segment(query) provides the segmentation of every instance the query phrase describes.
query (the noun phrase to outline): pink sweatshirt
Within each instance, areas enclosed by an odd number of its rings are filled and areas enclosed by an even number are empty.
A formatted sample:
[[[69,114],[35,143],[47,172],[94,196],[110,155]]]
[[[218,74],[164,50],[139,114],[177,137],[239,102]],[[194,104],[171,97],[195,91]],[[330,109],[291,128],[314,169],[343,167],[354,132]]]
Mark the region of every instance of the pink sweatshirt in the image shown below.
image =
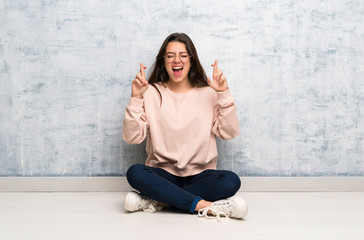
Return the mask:
[[[230,139],[236,137],[239,133],[239,125],[234,100],[229,90],[222,92],[216,92],[211,87],[195,88],[185,93],[176,93],[161,84],[156,84],[162,95],[162,103],[160,106],[161,100],[160,95],[154,87],[150,86],[144,95],[144,99],[140,99],[131,97],[127,106],[123,126],[123,138],[127,143],[134,144],[140,144],[147,136],[147,142],[146,149],[148,156],[145,164],[149,166],[162,168],[175,175],[180,176],[188,176],[197,174],[207,169],[216,169],[217,159],[217,155],[216,136],[225,139]]]

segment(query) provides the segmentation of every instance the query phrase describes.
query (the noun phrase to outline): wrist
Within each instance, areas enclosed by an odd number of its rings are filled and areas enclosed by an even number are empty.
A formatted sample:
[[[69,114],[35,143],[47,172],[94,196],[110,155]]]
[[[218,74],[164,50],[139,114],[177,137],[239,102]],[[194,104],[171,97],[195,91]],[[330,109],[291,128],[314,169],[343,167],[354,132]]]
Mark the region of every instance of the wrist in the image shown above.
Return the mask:
[[[228,86],[227,88],[216,90],[214,91],[219,92],[224,92],[230,89],[229,88]]]
[[[143,99],[143,95],[131,95],[131,97],[141,99]]]

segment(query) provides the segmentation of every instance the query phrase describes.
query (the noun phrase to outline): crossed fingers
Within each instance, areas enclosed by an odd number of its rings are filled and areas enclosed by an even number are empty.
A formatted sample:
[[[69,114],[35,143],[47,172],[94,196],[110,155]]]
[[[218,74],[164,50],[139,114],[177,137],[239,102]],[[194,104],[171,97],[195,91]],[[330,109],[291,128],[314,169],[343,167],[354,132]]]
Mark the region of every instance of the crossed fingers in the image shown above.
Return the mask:
[[[148,68],[142,65],[144,64],[140,63],[140,70],[136,76],[135,80],[137,84],[141,87],[146,85],[149,83],[146,80],[145,73],[145,69]]]
[[[214,64],[210,65],[213,67],[213,80],[220,81],[222,76],[223,76],[223,74],[222,70],[220,70],[218,66],[218,62],[219,61],[215,60]]]
[[[215,60],[214,64],[210,65],[213,67],[213,81],[211,81],[209,77],[207,80],[208,84],[216,91],[219,92],[224,91],[228,89],[227,80],[221,69],[219,69],[217,60]]]

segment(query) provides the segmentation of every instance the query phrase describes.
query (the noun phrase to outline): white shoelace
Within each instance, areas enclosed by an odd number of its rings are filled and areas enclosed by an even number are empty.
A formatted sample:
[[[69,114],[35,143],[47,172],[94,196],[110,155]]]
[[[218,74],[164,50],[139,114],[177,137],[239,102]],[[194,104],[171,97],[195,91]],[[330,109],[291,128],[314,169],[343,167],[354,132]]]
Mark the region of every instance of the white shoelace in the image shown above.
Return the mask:
[[[147,212],[152,213],[158,211],[159,211],[164,207],[157,205],[159,204],[155,201],[144,197],[143,202],[144,200],[143,206],[142,208],[144,212]]]
[[[226,206],[219,206],[218,208],[216,207],[211,206],[200,209],[198,212],[198,216],[200,217],[203,217],[207,219],[215,219],[219,222],[221,222],[221,216],[223,216],[227,221],[229,218],[229,216],[224,212],[228,212],[229,210],[225,211]],[[209,212],[213,215],[212,216],[208,214]]]

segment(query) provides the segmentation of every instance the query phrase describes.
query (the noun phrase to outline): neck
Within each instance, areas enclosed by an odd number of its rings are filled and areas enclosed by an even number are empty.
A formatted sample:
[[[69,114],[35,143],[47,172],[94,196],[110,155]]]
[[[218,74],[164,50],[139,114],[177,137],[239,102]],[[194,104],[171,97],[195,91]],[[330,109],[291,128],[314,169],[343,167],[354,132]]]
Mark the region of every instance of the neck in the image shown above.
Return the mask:
[[[174,92],[178,93],[182,93],[190,91],[193,87],[189,80],[185,81],[177,82],[175,82],[171,80],[169,80],[166,84],[169,89]]]

